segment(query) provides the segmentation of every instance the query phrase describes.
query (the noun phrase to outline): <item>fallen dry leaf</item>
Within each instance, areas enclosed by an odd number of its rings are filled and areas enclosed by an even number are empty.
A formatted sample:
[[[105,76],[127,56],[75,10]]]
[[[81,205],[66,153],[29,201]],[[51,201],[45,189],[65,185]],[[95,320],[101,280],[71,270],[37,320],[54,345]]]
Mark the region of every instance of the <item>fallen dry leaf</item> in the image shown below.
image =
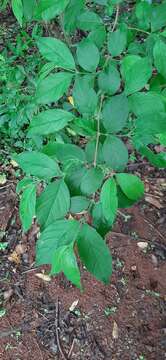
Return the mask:
[[[9,254],[8,260],[15,263],[17,265],[19,265],[21,263],[21,259],[19,254],[14,250],[10,255]]]
[[[0,185],[4,185],[7,181],[6,175],[4,174],[0,174]]]
[[[68,99],[69,103],[74,107],[74,101],[72,96],[69,96]]]
[[[50,276],[43,273],[36,273],[35,276],[36,276],[40,279],[47,282],[51,281],[51,277]]]
[[[69,309],[70,312],[73,312],[77,306],[79,301],[78,299],[76,300],[75,300],[72,304]]]
[[[26,250],[26,246],[20,243],[21,244],[18,244],[15,248],[16,253],[19,255],[21,255],[25,253],[27,249]]]
[[[157,198],[153,197],[152,198],[149,194],[148,196],[145,196],[145,198],[146,202],[147,202],[156,207],[157,209],[161,209],[163,207],[159,200]]]
[[[114,321],[113,325],[113,329],[112,334],[113,339],[116,339],[114,340],[118,339],[119,335],[119,331],[117,323]]]

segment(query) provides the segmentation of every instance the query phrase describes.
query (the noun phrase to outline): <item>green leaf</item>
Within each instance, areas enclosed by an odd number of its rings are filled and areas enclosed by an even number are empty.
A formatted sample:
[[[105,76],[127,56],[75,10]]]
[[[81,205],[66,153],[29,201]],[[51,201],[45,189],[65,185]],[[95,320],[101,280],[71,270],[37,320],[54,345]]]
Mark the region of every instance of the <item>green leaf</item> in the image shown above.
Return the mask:
[[[75,196],[71,198],[71,203],[70,212],[73,213],[79,213],[85,210],[89,207],[90,202],[91,201],[86,198],[87,197],[81,196]]]
[[[28,186],[33,184],[33,179],[26,177],[25,177],[17,183],[16,192],[19,193],[27,188]]]
[[[108,95],[112,95],[116,93],[120,87],[121,82],[120,75],[116,67],[110,64],[108,68],[107,66],[107,69],[101,72],[100,73],[98,77],[98,85],[102,92],[108,94]]]
[[[64,271],[63,272],[67,278],[69,280],[75,285],[79,288],[81,288],[81,283],[80,272],[77,263],[76,257],[74,253],[73,244],[68,244],[70,245],[66,245],[59,247],[56,251],[56,252],[52,261],[52,266],[51,273],[49,274],[53,275],[59,273],[60,271]]]
[[[139,148],[139,153],[140,151],[141,155],[145,156],[153,166],[155,166],[159,168],[166,168],[166,157],[165,152],[162,152],[158,154],[153,153],[147,146],[143,146]]]
[[[73,75],[69,73],[65,72],[61,72],[54,74],[50,75],[43,79],[38,81],[36,92],[36,100],[38,104],[45,104],[53,102],[57,102],[67,91],[69,87],[73,77]]]
[[[128,99],[127,98],[124,93],[119,95],[114,96],[104,104],[102,115],[103,115],[103,124],[106,130],[110,133],[115,133],[121,131],[124,127],[126,125],[129,113]]]
[[[82,14],[78,16],[77,21],[77,27],[82,30],[87,31],[91,31],[96,29],[96,27],[102,24],[102,20],[95,12],[89,11],[84,11],[86,12],[82,12]]]
[[[103,181],[104,177],[102,170],[97,168],[90,168],[92,169],[87,169],[86,172],[81,181],[81,190],[83,194],[89,195],[95,193],[100,187]]]
[[[29,184],[27,188],[24,189],[21,197],[19,209],[20,218],[22,223],[23,229],[25,232],[29,230],[32,224],[33,218],[35,216],[36,210],[35,212],[36,204],[36,185],[32,184]]]
[[[164,112],[165,110],[161,95],[157,93],[149,91],[150,92],[139,92],[134,94],[129,97],[129,101],[130,109],[136,116],[141,117],[149,114],[154,115],[152,114],[157,113]]]
[[[36,264],[38,265],[51,264],[52,262],[57,249],[63,246],[73,244],[76,239],[80,226],[79,222],[78,222],[74,220],[58,220],[46,227],[41,234],[40,237],[37,242],[36,251]]]
[[[110,252],[104,241],[98,233],[93,228],[86,224],[83,224],[78,236],[77,241],[79,255],[86,267],[97,279],[107,284],[109,283],[112,272],[112,260]]]
[[[153,6],[152,10],[151,25],[152,31],[156,31],[161,29],[162,27],[166,26],[166,3],[164,2],[165,3],[155,6]]]
[[[103,214],[106,220],[112,225],[114,222],[116,215],[118,206],[117,189],[115,180],[112,178],[113,179],[108,179],[103,185],[101,192],[100,199],[102,207]]]
[[[99,48],[97,49],[101,49],[101,48],[103,45],[106,39],[106,31],[104,26],[102,25],[100,25],[89,33],[88,38],[90,40]]]
[[[76,29],[77,25],[77,18],[83,9],[85,1],[86,0],[70,0],[70,1],[64,12],[63,21],[64,27],[67,33],[71,33],[72,32]]]
[[[162,40],[158,40],[155,45],[153,51],[154,59],[154,63],[156,68],[161,75],[166,79],[166,45]]]
[[[122,59],[121,63],[121,67],[120,70],[123,78],[125,78],[125,74],[130,72],[130,68],[134,67],[137,61],[141,59],[141,57],[137,55],[127,55]]]
[[[106,164],[114,170],[116,171],[120,171],[124,169],[127,164],[128,160],[128,151],[126,147],[122,141],[117,137],[113,136],[107,136],[107,137],[103,145],[103,156]]]
[[[142,130],[145,132],[143,133],[154,135],[159,134],[166,131],[166,114],[165,112],[161,112],[159,113],[155,112],[152,114],[147,114],[137,119],[135,123],[136,127],[136,134],[142,134]]]
[[[60,0],[62,1],[56,0],[40,0],[40,1],[36,9],[35,14],[37,19],[41,17],[46,21],[53,19],[53,18],[62,13],[65,9],[69,2],[69,0]]]
[[[82,136],[92,136],[96,134],[96,125],[94,120],[82,118],[78,118],[72,123],[71,127],[76,133]]]
[[[103,214],[102,206],[101,202],[96,202],[98,203],[95,203],[93,208],[92,209],[92,218],[93,222],[92,224],[96,229],[99,234],[103,237],[104,236],[111,230],[112,226],[112,224],[107,221],[106,220]]]
[[[96,110],[97,105],[98,101],[98,98],[96,93],[88,81],[86,76],[82,77],[77,77],[74,87],[73,93],[74,103],[78,111],[86,117],[87,116],[93,115]]]
[[[138,24],[140,28],[145,30],[148,29],[149,29],[150,25],[152,9],[152,5],[151,5],[150,1],[145,1],[143,2],[139,2],[136,6],[136,16],[138,20]]]
[[[126,95],[128,95],[138,91],[145,87],[152,74],[152,67],[149,58],[139,58],[134,56],[135,57],[131,61],[130,57],[133,57],[133,55],[129,56],[125,57],[123,61],[122,73],[125,81],[125,91]]]
[[[40,225],[42,226],[42,228],[46,227],[55,221],[62,218],[68,213],[70,206],[70,196],[69,191],[67,186],[63,180],[58,180],[48,185],[46,188],[38,198],[37,200],[37,204],[36,215]]]
[[[166,131],[165,133],[159,134],[157,137],[161,145],[165,146],[166,148]]]
[[[136,202],[136,200],[132,200],[127,197],[123,192],[119,186],[117,186],[117,190],[118,202],[118,208],[129,208],[135,204]]]
[[[58,109],[50,109],[52,110],[47,110],[40,113],[36,116],[33,117],[29,127],[28,136],[34,135],[47,135],[58,131],[64,128],[68,123],[74,119],[74,115],[71,113],[64,110]]]
[[[144,193],[144,185],[142,181],[136,176],[132,174],[122,173],[121,174],[117,174],[116,177],[118,184],[123,192],[129,199],[138,201],[137,200],[141,199]]]
[[[37,243],[36,250],[36,261],[37,265],[51,264],[51,274],[54,274],[63,271],[68,279],[73,282],[76,286],[80,287],[80,276],[73,249],[74,243],[78,234],[80,227],[79,221],[71,220],[59,220],[48,226],[42,233]]]
[[[107,5],[108,1],[109,0],[93,0],[93,2],[97,4],[105,6],[103,5]]]
[[[68,162],[72,160],[77,160],[81,162],[84,162],[85,160],[85,154],[83,150],[79,147],[73,144],[67,144],[55,143],[57,142],[51,143],[52,142],[49,143],[43,147],[42,151],[47,155],[54,159],[59,161],[63,163]]]
[[[96,140],[90,140],[87,144],[85,150],[86,158],[88,163],[94,163],[94,156],[96,149]],[[97,164],[100,164],[104,162],[102,150],[102,145],[103,144],[99,143],[97,155]]]
[[[17,20],[21,27],[22,27],[23,19],[23,7],[22,0],[12,0],[12,10]]]
[[[15,159],[16,161],[25,173],[29,175],[33,175],[38,177],[42,179],[49,179],[56,176],[61,176],[61,172],[56,162],[50,158],[46,155],[39,152],[33,151],[31,152],[24,152],[16,156]]]
[[[77,48],[77,57],[79,65],[85,70],[91,72],[95,71],[99,63],[100,57],[99,51],[95,44],[90,40],[88,38],[84,38],[78,45]]]
[[[23,12],[24,16],[27,21],[31,21],[33,18],[34,11],[36,6],[36,0],[22,0],[23,6]]]
[[[75,68],[75,64],[73,56],[71,52],[68,48],[65,43],[60,40],[50,37],[43,37],[38,39],[37,43],[39,50],[44,58],[52,62],[58,67],[60,67],[66,69],[70,69],[74,70]]]
[[[118,29],[119,30],[109,33],[108,38],[108,50],[110,54],[114,57],[118,56],[119,55],[125,50],[127,42],[127,36],[126,31]]]
[[[82,195],[80,187],[82,179],[86,172],[86,168],[83,166],[77,163],[73,163],[66,171],[65,181],[67,184],[69,188],[71,195],[74,196],[78,195]]]

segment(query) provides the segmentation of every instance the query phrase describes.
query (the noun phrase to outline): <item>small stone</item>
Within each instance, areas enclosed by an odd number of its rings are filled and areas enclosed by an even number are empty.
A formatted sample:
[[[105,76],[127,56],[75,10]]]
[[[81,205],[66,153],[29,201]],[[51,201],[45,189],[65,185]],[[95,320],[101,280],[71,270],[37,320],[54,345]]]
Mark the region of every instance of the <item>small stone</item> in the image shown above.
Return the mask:
[[[18,244],[15,248],[16,253],[19,255],[21,255],[25,253],[26,251],[26,246],[20,243],[21,244]]]
[[[13,294],[13,290],[11,287],[10,289],[6,291],[5,290],[3,294],[4,300],[9,300]]]
[[[137,268],[136,265],[132,265],[134,266],[131,266],[131,270],[135,272],[136,270],[137,272]]]
[[[148,242],[138,242],[137,245],[141,250],[146,250],[148,246]]]
[[[151,255],[152,261],[155,267],[159,266],[158,265],[158,262],[157,257],[153,254]]]

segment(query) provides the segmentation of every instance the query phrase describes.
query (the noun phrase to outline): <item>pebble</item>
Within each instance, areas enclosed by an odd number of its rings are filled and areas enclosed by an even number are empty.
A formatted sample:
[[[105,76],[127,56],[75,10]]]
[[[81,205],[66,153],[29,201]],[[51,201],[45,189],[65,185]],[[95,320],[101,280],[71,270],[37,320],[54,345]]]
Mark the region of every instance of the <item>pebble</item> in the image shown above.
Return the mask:
[[[147,249],[148,245],[148,242],[138,242],[137,245],[141,250],[143,250]]]

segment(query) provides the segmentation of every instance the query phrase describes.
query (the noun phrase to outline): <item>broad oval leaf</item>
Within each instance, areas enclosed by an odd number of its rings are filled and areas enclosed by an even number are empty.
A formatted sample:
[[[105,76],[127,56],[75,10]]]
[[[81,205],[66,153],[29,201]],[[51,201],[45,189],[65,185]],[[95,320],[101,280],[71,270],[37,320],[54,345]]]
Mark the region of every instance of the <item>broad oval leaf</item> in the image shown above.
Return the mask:
[[[119,55],[125,50],[127,42],[127,35],[125,30],[121,30],[119,29],[113,32],[109,33],[108,40],[108,50],[113,57],[115,57]]]
[[[144,185],[142,181],[136,176],[132,174],[122,173],[121,174],[117,174],[116,177],[118,184],[123,192],[129,199],[138,201],[143,195],[144,193]]]
[[[161,75],[166,79],[166,45],[162,40],[158,40],[155,45],[153,51],[154,59],[154,63],[156,68]]]
[[[162,97],[160,94],[150,91],[148,92],[140,92],[133,94],[129,97],[129,102],[130,110],[137,116],[144,116],[151,113],[152,117],[154,113],[160,113],[165,111],[164,102],[162,101]]]
[[[38,104],[45,104],[53,102],[57,102],[67,91],[71,83],[73,76],[72,74],[65,72],[61,72],[54,74],[50,75],[43,79],[38,82],[36,92],[36,100]]]
[[[81,281],[80,272],[77,263],[76,257],[74,251],[74,245],[73,243],[71,244],[62,246],[57,249],[55,253],[54,257],[52,261],[52,266],[51,270],[50,275],[54,275],[62,271],[67,278],[69,280],[75,285],[79,288],[81,288]]]
[[[66,44],[60,40],[50,37],[43,37],[38,39],[37,43],[39,50],[44,58],[54,63],[57,67],[61,67],[61,68],[74,70],[75,68],[75,64],[73,56],[71,52],[68,48]]]
[[[37,265],[50,264],[51,266],[51,273],[52,275],[63,271],[67,278],[75,284],[76,286],[81,287],[79,270],[77,264],[73,248],[77,236],[80,228],[79,222],[72,220],[58,220],[52,224],[47,227],[41,234],[40,238],[37,242],[36,251],[36,261]]]
[[[93,115],[95,113],[98,101],[98,97],[95,91],[92,86],[91,82],[87,80],[87,76],[82,77],[78,76],[76,80],[74,86],[73,95],[75,107],[76,107],[78,111],[86,117],[87,116]]]
[[[48,185],[38,198],[37,201],[36,215],[39,222],[42,228],[46,227],[55,221],[62,218],[68,213],[70,206],[70,194],[67,186],[63,180],[58,180]]]
[[[92,41],[87,38],[85,38],[78,44],[77,49],[77,57],[79,65],[84,69],[89,72],[91,72],[95,71],[99,63],[100,57],[99,51],[97,47]]]
[[[135,61],[130,61],[130,57],[131,56],[127,56],[123,61],[125,62],[125,66],[123,66],[123,75],[125,82],[125,91],[126,95],[128,95],[136,92],[140,90],[145,87],[145,86],[151,77],[152,73],[152,66],[150,61],[148,57],[143,58],[139,58]],[[131,58],[133,58],[132,54]]]
[[[115,180],[113,178],[105,181],[101,190],[100,200],[101,202],[104,218],[112,225],[114,222],[116,215],[118,207],[117,189]]]
[[[80,14],[83,10],[84,6],[84,0],[70,0],[70,1],[63,14],[63,21],[64,27],[67,33],[71,33],[72,32],[76,29],[77,25],[77,19]]]
[[[73,196],[75,197],[71,197],[71,203],[70,212],[73,213],[80,213],[88,208],[90,203],[90,200],[88,199],[84,196]]]
[[[33,151],[31,152],[24,152],[16,156],[15,159],[16,161],[25,173],[29,175],[33,175],[40,178],[41,179],[49,179],[53,177],[60,176],[62,175],[57,163],[46,155],[39,152]]]
[[[100,73],[98,77],[98,85],[99,87],[102,91],[103,92],[109,95],[112,95],[116,93],[120,87],[121,82],[120,75],[116,67],[110,64],[108,68]]]
[[[28,135],[47,135],[58,131],[64,128],[68,123],[74,119],[74,115],[71,113],[64,110],[58,109],[52,109],[41,112],[37,115],[33,117],[29,127]]]
[[[79,147],[73,144],[67,144],[55,143],[57,142],[51,143],[51,142],[46,145],[42,149],[44,153],[52,158],[61,162],[62,163],[68,162],[72,160],[83,162],[85,162],[85,154],[83,150]]]
[[[72,196],[81,195],[82,195],[81,188],[80,190],[81,182],[83,177],[86,173],[86,168],[82,165],[76,162],[72,164],[71,165],[66,171],[65,181],[67,184],[69,188],[70,192]]]
[[[52,19],[63,12],[68,4],[69,2],[69,0],[60,0],[62,1],[56,0],[40,0],[39,4],[38,5],[35,10],[35,15],[37,19],[42,17],[45,21],[51,20]]]
[[[98,203],[95,203],[93,208],[92,209],[92,217],[93,221],[92,225],[96,228],[97,232],[103,237],[110,231],[112,227],[112,223],[109,223],[105,218],[103,214],[103,211],[101,202],[96,202]]]
[[[81,181],[81,190],[83,194],[89,195],[95,193],[100,187],[103,181],[104,177],[103,171],[101,169],[97,168],[90,168],[92,169],[87,169],[87,170]]]
[[[106,130],[110,133],[115,133],[121,131],[125,125],[126,125],[129,113],[129,109],[128,100],[124,93],[119,95],[114,96],[104,104],[102,115],[103,115],[103,124]]]
[[[21,27],[22,27],[23,19],[23,5],[22,0],[13,0],[11,1],[12,5],[12,9],[15,16],[17,20]]]
[[[95,229],[91,227],[87,224],[83,224],[77,238],[77,243],[79,255],[86,267],[97,279],[107,284],[109,283],[112,272],[112,258],[109,250],[105,243],[104,239],[99,235]]]
[[[34,184],[29,184],[24,190],[21,197],[19,209],[19,213],[23,228],[23,229],[25,232],[29,230],[32,224],[33,218],[35,216],[36,210],[36,185]]]
[[[128,160],[128,151],[126,147],[122,141],[117,137],[113,136],[107,136],[107,137],[103,145],[103,155],[106,165],[110,167],[114,170],[120,171],[124,169],[127,164]]]
[[[102,20],[99,16],[99,15],[94,12],[90,11],[85,11],[81,13],[82,14],[78,16],[77,21],[77,27],[82,30],[87,31],[91,31],[96,29],[96,27],[102,24]]]

